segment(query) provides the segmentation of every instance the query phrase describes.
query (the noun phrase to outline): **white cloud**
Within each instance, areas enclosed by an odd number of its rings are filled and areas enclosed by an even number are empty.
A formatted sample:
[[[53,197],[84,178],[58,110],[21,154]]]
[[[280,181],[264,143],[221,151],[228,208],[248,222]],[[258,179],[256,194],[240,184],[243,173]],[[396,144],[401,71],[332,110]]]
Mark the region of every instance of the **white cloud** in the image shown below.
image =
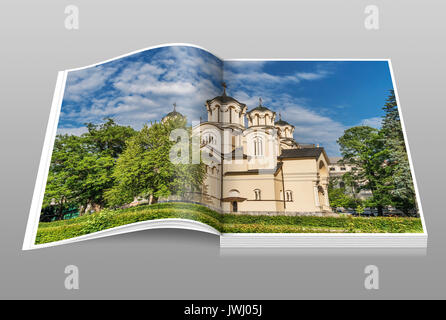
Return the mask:
[[[117,69],[116,67],[102,66],[99,66],[91,68],[75,71],[70,72],[67,78],[67,82],[64,97],[64,99],[74,101],[79,101],[93,92],[101,89],[105,85],[107,80]]]
[[[241,71],[245,72],[250,71],[261,71],[266,63],[266,61],[242,61],[244,60],[236,61],[230,61],[226,60],[224,63],[225,66],[231,67],[241,72]]]
[[[67,128],[58,128],[57,130],[57,134],[58,134],[65,135],[63,134],[74,135],[79,136],[88,131],[86,127],[84,125],[83,127]]]
[[[226,64],[229,66],[229,70],[224,73],[224,78],[230,85],[243,88],[249,91],[253,89],[253,87],[260,88],[264,91],[274,89],[275,86],[286,84],[298,84],[302,81],[313,81],[322,79],[330,75],[329,71],[317,66],[313,72],[295,72],[291,74],[283,75],[285,74],[272,74],[265,71],[262,68],[265,62],[258,63],[256,62],[231,61]]]
[[[118,123],[140,129],[143,124],[152,121],[158,121],[166,114],[172,110],[172,103],[177,102],[177,111],[188,117],[190,122],[195,121],[206,114],[204,105],[205,101],[221,93],[219,82],[223,79],[222,64],[208,55],[191,48],[171,47],[154,55],[149,62],[140,59],[120,64],[115,63],[70,73],[65,96],[68,102],[62,111],[61,118],[76,122],[80,125],[86,122],[97,122],[106,117],[113,117]],[[257,106],[259,95],[263,98],[265,105],[282,114],[282,118],[295,126],[295,137],[298,142],[319,144],[325,147],[329,155],[337,155],[339,152],[336,140],[342,135],[345,128],[342,124],[328,117],[320,108],[318,112],[308,106],[312,103],[303,98],[293,97],[277,90],[283,84],[299,85],[303,81],[315,81],[329,76],[330,72],[316,66],[315,70],[310,72],[296,72],[286,75],[271,74],[263,71],[264,61],[252,62],[230,61],[231,69],[224,75],[230,87],[228,93],[243,103],[247,104],[249,109]],[[66,133],[81,134],[83,126],[78,128],[61,128],[60,131]],[[231,92],[231,86],[238,89]],[[107,90],[99,91],[107,85]],[[365,120],[373,121],[373,118]]]
[[[297,77],[304,80],[316,80],[321,79],[327,76],[328,73],[325,71],[320,71],[316,72],[303,72],[297,73]]]
[[[371,118],[365,119],[361,121],[358,125],[367,126],[374,127],[372,128],[380,129],[382,124],[382,117],[373,117]]]
[[[329,155],[335,155],[339,154],[339,147],[336,141],[343,133],[346,128],[344,125],[326,116],[320,114],[304,106],[291,103],[289,103],[285,106],[278,109],[282,116],[282,118],[295,126],[294,136],[297,141],[303,143],[314,143],[324,147]]]
[[[295,126],[294,137],[297,142],[305,144],[318,144],[326,149],[327,155],[332,156],[339,155],[339,147],[336,141],[343,133],[347,127],[341,123],[327,116],[317,112],[308,106],[306,99],[297,99],[286,94],[275,94],[277,95],[267,96],[263,103],[266,106],[276,112],[276,122],[279,118],[279,114],[281,114],[282,119]],[[255,93],[260,94],[257,90],[252,96],[244,91],[236,91],[235,96],[240,101],[247,104],[249,109],[251,109],[258,105],[258,97]]]
[[[166,114],[172,110],[172,103],[177,102],[177,110],[187,116],[190,121],[198,120],[200,116],[205,114],[204,102],[211,97],[221,93],[222,70],[218,60],[194,48],[170,47],[157,53],[148,61],[141,59],[129,61],[121,60],[110,65],[92,68],[78,72],[69,75],[70,80],[67,84],[67,91],[66,100],[60,118],[82,124],[86,122],[92,122],[96,123],[107,117],[113,117],[118,123],[139,128],[145,123],[152,121],[159,120]],[[107,83],[108,87],[104,88]]]

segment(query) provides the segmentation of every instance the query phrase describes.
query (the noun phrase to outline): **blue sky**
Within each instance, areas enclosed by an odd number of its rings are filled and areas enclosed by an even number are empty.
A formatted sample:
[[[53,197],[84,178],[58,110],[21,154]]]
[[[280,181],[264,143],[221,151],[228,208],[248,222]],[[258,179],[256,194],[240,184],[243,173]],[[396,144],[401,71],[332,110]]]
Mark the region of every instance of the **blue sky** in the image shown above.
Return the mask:
[[[247,105],[249,109],[256,107],[260,96],[265,106],[281,114],[282,118],[296,127],[294,137],[298,142],[319,144],[325,147],[329,156],[340,155],[336,140],[348,127],[363,124],[379,127],[388,90],[392,89],[392,82],[387,62],[377,61],[229,61],[223,62],[208,52],[192,47],[177,46],[148,50],[91,68],[70,72],[68,76],[57,133],[81,134],[86,131],[84,122],[100,123],[104,117],[112,117],[120,124],[140,129],[145,123],[161,119],[164,115],[172,110],[172,104],[176,102],[178,111],[187,116],[190,121],[207,118],[204,102],[222,93],[221,83],[223,79],[228,85],[227,93]]]

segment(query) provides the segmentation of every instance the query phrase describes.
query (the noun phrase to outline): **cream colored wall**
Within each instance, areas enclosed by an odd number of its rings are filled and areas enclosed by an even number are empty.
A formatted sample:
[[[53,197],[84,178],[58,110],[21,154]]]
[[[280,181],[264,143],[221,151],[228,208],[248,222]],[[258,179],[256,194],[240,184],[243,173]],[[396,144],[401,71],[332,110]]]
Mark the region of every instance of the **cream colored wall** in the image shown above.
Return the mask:
[[[203,188],[202,203],[209,204],[215,206],[219,206],[220,204],[221,177],[220,166],[216,165],[215,167],[207,167],[207,171],[206,176],[203,183]],[[205,191],[204,186],[207,186]],[[212,172],[212,168],[214,169]]]
[[[286,202],[286,212],[292,212],[300,211],[307,212],[315,212],[320,210],[316,206],[314,194],[314,189],[317,179],[317,163],[315,159],[307,159],[304,158],[300,159],[295,159],[283,160],[283,166],[285,190],[292,190],[293,200],[292,202]]]
[[[279,155],[279,151],[278,146],[279,146],[278,137],[273,129],[264,130],[252,129],[247,129],[243,134],[243,140],[244,151],[247,156],[248,154],[248,163],[247,165],[248,169],[272,169],[276,168],[277,164],[277,156]],[[254,156],[254,139],[259,136],[263,141],[263,156]]]
[[[282,138],[293,138],[294,129],[295,128],[290,125],[275,125],[275,127],[279,129],[278,132],[279,136]]]
[[[331,211],[331,209],[329,203],[328,195],[329,173],[329,167],[328,163],[323,154],[321,154],[317,161],[318,166],[317,164],[319,179],[319,184],[322,188],[324,192],[319,194],[321,209],[325,211]]]
[[[305,181],[305,180],[288,181],[285,176],[285,190],[291,190],[293,197],[293,201],[289,202],[286,202],[286,212],[317,212],[321,210],[316,206],[314,196],[314,192],[313,185],[314,187],[314,182],[310,180]]]
[[[283,160],[284,172],[285,174],[304,173],[310,173],[316,175],[317,173],[317,169],[316,162],[314,158],[302,158],[298,159],[285,159]]]
[[[238,160],[226,161],[224,163],[224,172],[233,171],[247,171],[248,169],[247,160],[240,160],[242,159]]]
[[[259,125],[264,126],[273,126],[274,124],[275,116],[273,112],[269,111],[259,111],[257,110],[249,113],[248,122],[248,126],[255,126]]]
[[[264,175],[250,175],[228,176],[224,177],[223,190],[223,198],[228,197],[231,190],[238,190],[241,198],[247,198],[247,200],[238,203],[238,211],[278,211],[276,197],[275,185],[276,185],[275,181],[276,177],[272,174],[266,174]],[[262,201],[255,201],[255,196],[254,189],[261,189],[261,197]]]
[[[208,115],[208,121],[211,122],[217,122],[218,114],[218,109],[216,105],[212,105],[207,107]]]
[[[276,202],[276,205],[277,211],[285,211],[283,199],[283,190],[282,175],[280,171],[279,173],[276,177],[274,182],[275,186],[275,199],[281,201]]]
[[[236,103],[222,104],[215,101],[207,106],[208,116],[208,121],[210,122],[229,123],[243,125],[244,127],[244,111],[245,107]]]

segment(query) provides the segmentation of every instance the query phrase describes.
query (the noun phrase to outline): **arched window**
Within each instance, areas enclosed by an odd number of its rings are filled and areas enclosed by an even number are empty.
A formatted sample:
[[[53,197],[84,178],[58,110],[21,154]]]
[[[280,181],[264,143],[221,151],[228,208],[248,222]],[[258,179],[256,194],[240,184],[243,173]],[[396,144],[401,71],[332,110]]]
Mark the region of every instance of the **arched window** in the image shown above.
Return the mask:
[[[255,189],[254,191],[255,195],[255,200],[261,200],[261,191],[259,189]]]
[[[213,134],[209,133],[208,133],[204,135],[202,139],[202,144],[210,144],[215,145],[216,143],[216,139]]]
[[[293,200],[293,196],[292,191],[288,190],[286,192],[286,201],[288,202],[292,202]]]
[[[263,140],[262,138],[257,136],[256,138],[255,136],[253,143],[254,141],[254,155],[257,156],[263,156]]]

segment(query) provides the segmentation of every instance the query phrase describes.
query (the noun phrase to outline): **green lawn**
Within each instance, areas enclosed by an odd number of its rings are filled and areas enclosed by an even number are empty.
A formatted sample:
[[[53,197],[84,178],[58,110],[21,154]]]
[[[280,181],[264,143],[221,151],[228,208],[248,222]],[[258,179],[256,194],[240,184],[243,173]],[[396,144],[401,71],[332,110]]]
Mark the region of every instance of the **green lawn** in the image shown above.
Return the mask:
[[[106,210],[93,214],[67,220],[43,223],[39,224],[36,240],[36,244],[40,244],[67,239],[115,227],[137,222],[165,218],[180,218],[200,221],[213,227],[221,232],[242,233],[376,233],[418,233],[423,232],[420,218],[394,218],[330,217],[253,216],[247,215],[220,214],[203,206],[187,203],[162,203],[151,205],[143,205],[127,209],[111,210]]]

